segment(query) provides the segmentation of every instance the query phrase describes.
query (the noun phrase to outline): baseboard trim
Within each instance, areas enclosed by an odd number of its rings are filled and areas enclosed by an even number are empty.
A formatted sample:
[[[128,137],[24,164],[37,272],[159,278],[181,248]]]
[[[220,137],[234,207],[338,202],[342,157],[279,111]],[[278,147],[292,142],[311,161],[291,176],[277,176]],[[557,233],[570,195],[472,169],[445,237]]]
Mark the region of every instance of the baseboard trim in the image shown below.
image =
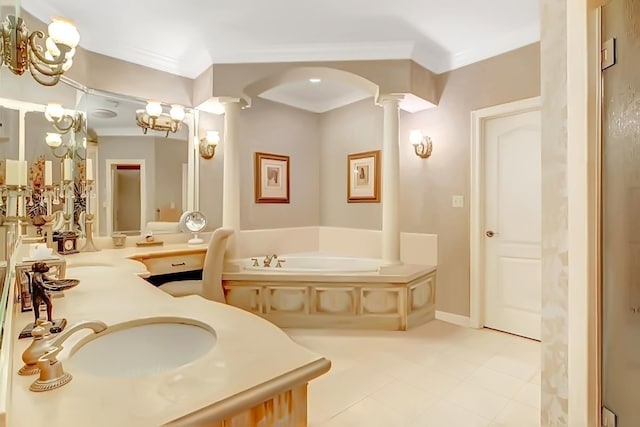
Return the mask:
[[[470,317],[447,312],[439,311],[435,311],[435,317],[436,319],[464,327],[470,327]]]

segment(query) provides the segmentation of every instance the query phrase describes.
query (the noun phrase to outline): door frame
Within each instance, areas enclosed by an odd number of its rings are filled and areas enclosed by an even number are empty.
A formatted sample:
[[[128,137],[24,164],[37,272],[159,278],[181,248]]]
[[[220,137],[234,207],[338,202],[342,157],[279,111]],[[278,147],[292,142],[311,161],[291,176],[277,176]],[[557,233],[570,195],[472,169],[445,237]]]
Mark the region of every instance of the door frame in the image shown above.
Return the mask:
[[[485,153],[484,134],[485,124],[487,120],[538,110],[542,107],[541,96],[516,101],[472,111],[471,116],[470,193],[470,327],[475,328],[483,328],[485,320],[485,307],[484,302],[485,288],[484,277],[485,271],[484,264],[485,260],[484,241],[484,212],[485,208],[484,197]]]
[[[113,197],[112,193],[113,189],[113,177],[112,170],[116,165],[136,166],[140,166],[140,199],[141,203],[140,216],[140,221],[141,233],[144,232],[146,224],[146,214],[147,203],[146,184],[145,159],[106,159],[105,177],[106,185],[106,198],[108,211],[106,214],[106,226],[107,236],[111,236],[113,232]]]

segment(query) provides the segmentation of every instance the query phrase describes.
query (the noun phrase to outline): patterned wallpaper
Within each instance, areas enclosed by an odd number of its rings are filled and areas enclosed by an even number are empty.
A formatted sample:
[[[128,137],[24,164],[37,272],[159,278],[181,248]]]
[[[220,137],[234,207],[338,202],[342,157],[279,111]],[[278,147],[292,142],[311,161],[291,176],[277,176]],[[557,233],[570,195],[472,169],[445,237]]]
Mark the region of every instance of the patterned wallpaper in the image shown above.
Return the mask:
[[[542,114],[542,319],[542,362],[541,385],[542,390],[541,425],[547,427],[568,426],[568,337],[567,333],[568,313],[568,222],[567,173],[567,91],[566,78],[567,74],[566,51],[567,36],[566,27],[566,2],[557,0],[541,0],[541,94],[543,103]]]

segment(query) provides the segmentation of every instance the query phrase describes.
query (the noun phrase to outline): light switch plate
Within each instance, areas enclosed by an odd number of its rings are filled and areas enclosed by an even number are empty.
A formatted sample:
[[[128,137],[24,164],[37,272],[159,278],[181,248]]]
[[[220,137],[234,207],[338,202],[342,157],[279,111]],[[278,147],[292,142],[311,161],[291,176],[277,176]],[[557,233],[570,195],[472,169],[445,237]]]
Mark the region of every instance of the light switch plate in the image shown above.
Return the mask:
[[[616,427],[616,415],[611,411],[605,407],[603,405],[602,410],[602,426],[605,427]]]
[[[464,206],[464,196],[460,195],[452,195],[452,207],[459,208],[463,208]]]

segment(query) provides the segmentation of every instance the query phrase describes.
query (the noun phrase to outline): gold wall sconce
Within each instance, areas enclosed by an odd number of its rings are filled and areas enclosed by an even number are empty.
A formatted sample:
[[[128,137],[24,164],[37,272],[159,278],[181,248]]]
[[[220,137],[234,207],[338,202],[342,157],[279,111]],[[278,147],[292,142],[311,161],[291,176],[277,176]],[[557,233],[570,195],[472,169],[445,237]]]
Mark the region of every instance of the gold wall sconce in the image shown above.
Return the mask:
[[[422,130],[412,130],[410,134],[410,141],[414,148],[415,154],[419,157],[425,159],[431,155],[432,151],[432,141],[430,137],[423,135]]]
[[[220,136],[218,131],[207,131],[205,138],[201,138],[198,144],[198,148],[200,156],[205,159],[211,159],[215,154],[215,150],[217,145],[220,141]]]
[[[67,143],[63,143],[62,137],[61,133],[47,132],[45,138],[46,143],[51,149],[53,155],[58,158],[68,158],[72,157],[72,154],[84,161],[84,159],[78,151],[79,145],[73,134],[69,139]],[[86,149],[87,139],[83,138],[80,143],[84,149]]]
[[[23,19],[9,14],[0,24],[0,52],[1,56],[0,65],[5,64],[15,75],[22,75],[28,69],[35,80],[45,86],[53,86],[57,84],[63,74],[72,66],[75,49],[79,42],[80,35],[72,22],[61,18],[54,18],[47,28],[49,34],[44,43],[45,49],[37,44],[36,40],[45,38],[42,31],[29,32]]]
[[[67,133],[72,130],[75,132],[79,132],[83,130],[85,122],[84,115],[78,111],[75,115],[68,114],[60,104],[54,103],[49,103],[45,108],[44,115],[48,122],[52,124],[57,131],[63,134]]]
[[[175,133],[179,131],[186,116],[184,107],[176,104],[172,105],[168,114],[163,112],[163,107],[161,103],[153,101],[149,101],[145,109],[140,109],[136,111],[136,121],[137,125],[143,128],[143,133],[146,134],[149,129],[156,131],[165,132],[165,137],[168,137],[169,133]]]

